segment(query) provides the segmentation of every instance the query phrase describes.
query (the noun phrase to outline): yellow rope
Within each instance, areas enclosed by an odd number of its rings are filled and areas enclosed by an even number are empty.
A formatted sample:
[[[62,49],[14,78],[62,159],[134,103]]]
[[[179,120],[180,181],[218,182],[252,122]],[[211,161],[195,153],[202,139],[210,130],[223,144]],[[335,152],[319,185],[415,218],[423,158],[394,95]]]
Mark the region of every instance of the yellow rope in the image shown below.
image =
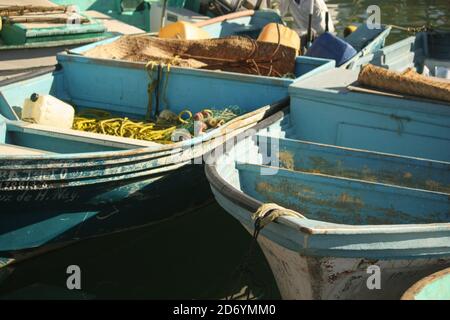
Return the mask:
[[[190,122],[188,121],[192,119],[192,114],[189,110],[185,109],[186,110],[181,111],[179,115],[178,116],[178,121],[179,121],[184,124],[186,124]],[[184,119],[182,116],[185,114],[186,114],[190,117],[188,119]]]
[[[136,121],[128,118],[114,117],[108,112],[102,110],[92,109],[86,109],[75,117],[73,125],[73,129],[87,132],[97,133],[130,138],[157,142],[160,143],[172,143],[171,138],[174,131],[178,128],[183,128],[188,129],[192,127],[194,121],[192,112],[187,109],[182,110],[178,115],[168,110],[163,110],[158,117],[156,122],[146,121]],[[220,112],[205,109],[200,112],[207,115],[203,121],[207,124],[209,128],[214,128],[223,124],[237,116],[231,109],[227,108]]]
[[[170,70],[172,65],[177,65],[178,63],[179,57],[177,54],[166,66],[166,70],[167,70],[165,79],[164,81],[162,94],[163,100],[165,104],[165,108],[169,108],[169,105],[167,99],[167,88],[169,80]]]
[[[260,222],[259,226],[261,229],[278,218],[282,216],[288,216],[300,218],[305,219],[303,215],[293,210],[287,209],[278,205],[274,203],[267,203],[262,205],[258,209],[253,215],[252,218],[253,220],[260,219]]]
[[[127,118],[107,118],[111,115],[106,112],[88,110],[74,118],[73,129],[83,131],[137,139],[157,142],[162,143],[170,143],[171,136],[173,132],[177,127],[176,123],[163,126],[150,122],[145,122],[133,121]]]
[[[152,115],[152,98],[154,91],[158,84],[156,79],[154,79],[153,74],[154,68],[161,65],[160,72],[160,80],[162,77],[164,67],[166,67],[166,74],[162,90],[162,99],[165,105],[164,108],[168,110],[169,106],[167,96],[167,89],[169,80],[170,70],[172,65],[178,65],[179,56],[177,55],[166,65],[153,60],[148,61],[145,67],[149,76],[150,80],[147,90],[149,98],[148,106],[148,110],[146,118],[148,120]]]
[[[152,101],[153,93],[157,85],[157,80],[153,78],[153,71],[155,66],[157,66],[157,63],[153,61],[149,61],[146,65],[145,67],[147,71],[148,75],[150,79],[147,89],[148,97],[148,104],[147,113],[145,117],[146,121],[147,120],[151,119],[152,115]]]

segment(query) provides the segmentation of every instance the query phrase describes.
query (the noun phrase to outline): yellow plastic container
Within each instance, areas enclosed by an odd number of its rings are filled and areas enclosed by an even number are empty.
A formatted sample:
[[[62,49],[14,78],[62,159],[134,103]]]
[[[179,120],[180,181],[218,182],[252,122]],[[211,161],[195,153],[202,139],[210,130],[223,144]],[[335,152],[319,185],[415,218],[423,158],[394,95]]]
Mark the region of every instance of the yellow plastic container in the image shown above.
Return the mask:
[[[22,114],[22,120],[42,125],[46,125],[60,128],[69,129],[72,127],[75,112],[73,107],[54,97],[49,95],[44,95],[32,94],[30,98],[25,99]]]
[[[354,25],[351,25],[347,26],[344,30],[344,37],[347,37],[348,36],[355,31],[356,31],[358,27]]]
[[[159,38],[171,38],[178,39],[191,40],[210,39],[211,37],[209,33],[199,27],[187,22],[183,21],[179,21],[168,25],[160,29],[159,34]]]
[[[265,42],[276,43],[280,42],[282,45],[293,48],[297,50],[297,55],[300,54],[300,49],[301,43],[299,35],[293,30],[280,24],[270,23],[265,26],[261,32],[257,40]]]

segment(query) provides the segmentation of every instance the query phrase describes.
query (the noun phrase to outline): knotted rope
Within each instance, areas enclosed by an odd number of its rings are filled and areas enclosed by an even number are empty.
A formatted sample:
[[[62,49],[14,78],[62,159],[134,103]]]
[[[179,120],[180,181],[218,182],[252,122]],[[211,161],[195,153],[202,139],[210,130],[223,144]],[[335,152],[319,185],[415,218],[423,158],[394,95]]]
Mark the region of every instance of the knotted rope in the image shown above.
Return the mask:
[[[252,219],[255,220],[255,225],[258,221],[258,227],[260,230],[270,223],[274,221],[278,218],[282,216],[287,216],[296,217],[304,219],[306,218],[303,215],[293,210],[287,209],[278,205],[274,203],[267,203],[260,206],[256,212],[252,215]]]

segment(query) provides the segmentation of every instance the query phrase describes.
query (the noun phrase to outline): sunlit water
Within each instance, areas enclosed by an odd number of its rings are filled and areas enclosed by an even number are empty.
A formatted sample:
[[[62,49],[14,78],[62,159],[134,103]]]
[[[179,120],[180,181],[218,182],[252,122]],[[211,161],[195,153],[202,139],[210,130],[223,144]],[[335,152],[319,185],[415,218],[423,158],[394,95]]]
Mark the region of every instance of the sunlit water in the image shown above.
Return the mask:
[[[412,27],[431,26],[437,28],[450,29],[450,0],[328,0],[327,3],[333,11],[333,8],[337,14],[334,22],[338,31],[342,33],[343,29],[347,26],[353,23],[360,23],[366,19],[368,15],[366,12],[368,7],[375,4],[381,8],[381,24],[390,24],[403,27]],[[389,42],[397,41],[409,35],[404,32],[393,30],[393,35],[389,37]]]
[[[274,279],[261,251],[254,252],[250,261],[250,274],[243,277],[239,283],[233,273],[245,255],[250,244],[251,237],[244,229],[215,203],[200,210],[185,215],[174,220],[138,230],[85,241],[58,251],[53,252],[22,263],[11,269],[11,274],[0,285],[0,296],[4,298],[134,298],[141,299],[150,298],[157,299],[180,298],[193,299],[208,298],[217,299],[222,298],[242,287],[249,286],[257,296],[265,298],[280,298]],[[339,33],[350,23],[359,23],[367,17],[366,8],[374,4],[380,6],[382,14],[382,23],[399,25],[404,27],[430,25],[442,28],[450,28],[450,0],[384,0],[380,1],[368,0],[331,0],[327,2],[336,10],[335,23]],[[80,266],[82,273],[82,291],[70,291],[66,289],[66,267],[74,264]],[[395,31],[391,42],[407,36],[404,32]]]

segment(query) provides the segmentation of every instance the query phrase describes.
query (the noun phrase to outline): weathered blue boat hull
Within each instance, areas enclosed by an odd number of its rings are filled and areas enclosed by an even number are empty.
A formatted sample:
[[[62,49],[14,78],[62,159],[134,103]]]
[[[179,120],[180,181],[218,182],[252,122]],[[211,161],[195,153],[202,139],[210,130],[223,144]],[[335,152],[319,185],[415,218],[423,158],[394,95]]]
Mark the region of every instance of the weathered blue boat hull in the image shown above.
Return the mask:
[[[17,210],[14,205],[2,205],[0,232],[0,256],[4,258],[24,257],[21,251],[28,251],[33,248],[39,248],[41,252],[45,251],[45,247],[51,248],[59,243],[69,243],[80,240],[144,226],[170,219],[206,204],[213,199],[205,177],[202,165],[190,165],[147,180],[125,183],[120,187],[112,185],[104,190],[89,190],[86,194],[94,194],[94,198],[103,197],[109,201],[102,204],[83,199],[72,202],[59,201],[52,207],[43,197],[38,208],[36,201],[29,201],[28,211]],[[186,191],[195,187],[196,193],[191,193]]]

